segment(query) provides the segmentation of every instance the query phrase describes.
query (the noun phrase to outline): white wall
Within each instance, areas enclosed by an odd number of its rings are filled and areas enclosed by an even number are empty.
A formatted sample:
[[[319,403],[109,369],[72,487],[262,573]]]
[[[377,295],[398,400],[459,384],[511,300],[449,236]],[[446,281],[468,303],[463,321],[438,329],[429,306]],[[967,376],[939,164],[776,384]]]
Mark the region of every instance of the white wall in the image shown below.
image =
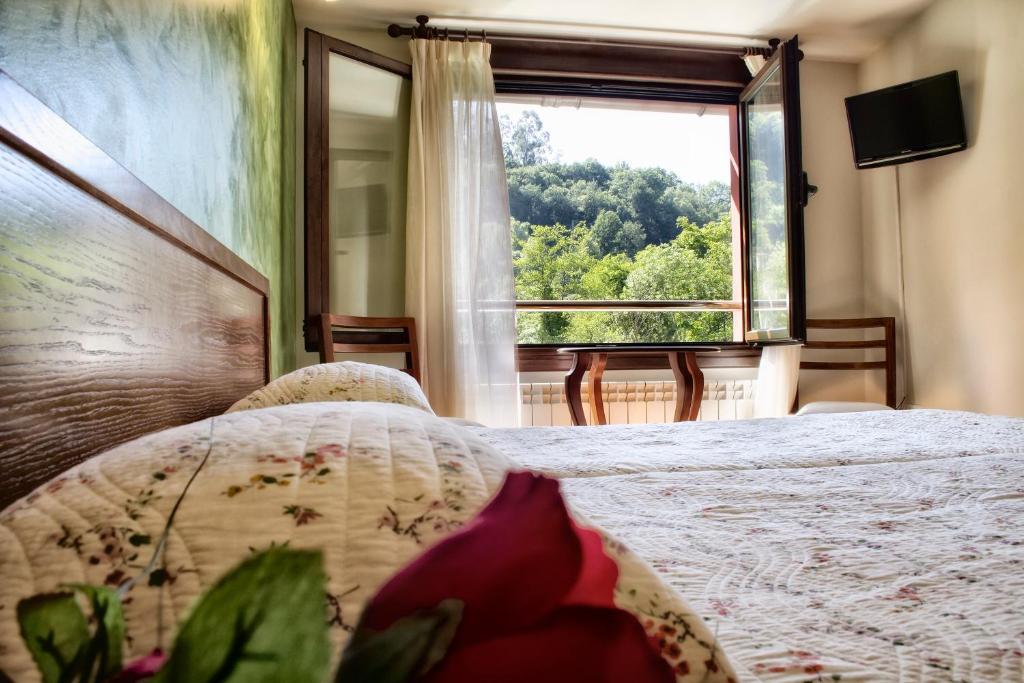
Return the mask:
[[[1020,40],[1024,33],[1024,3],[1019,0],[939,0],[860,66],[860,90],[869,90],[954,69],[959,71],[970,147],[964,152],[898,166],[905,259],[906,305],[910,401],[917,406],[1024,415],[1024,355],[1020,352],[1024,331],[1024,307],[1019,298],[1024,291],[1024,220],[1018,193],[1024,184],[1024,136],[1020,120],[1024,109],[1024,74]],[[892,167],[861,172],[864,221],[864,270],[866,299],[889,310],[898,306],[896,169]]]
[[[865,306],[863,286],[863,245],[861,229],[860,176],[852,160],[844,98],[857,92],[857,66],[852,64],[804,60],[800,66],[801,113],[803,165],[811,183],[819,187],[818,193],[811,198],[805,212],[807,311],[810,318],[835,317],[859,317],[863,315],[892,315],[895,311],[882,306]],[[864,372],[803,370],[801,374],[800,399],[802,404],[817,400],[884,400],[884,388],[879,395],[880,380]]]

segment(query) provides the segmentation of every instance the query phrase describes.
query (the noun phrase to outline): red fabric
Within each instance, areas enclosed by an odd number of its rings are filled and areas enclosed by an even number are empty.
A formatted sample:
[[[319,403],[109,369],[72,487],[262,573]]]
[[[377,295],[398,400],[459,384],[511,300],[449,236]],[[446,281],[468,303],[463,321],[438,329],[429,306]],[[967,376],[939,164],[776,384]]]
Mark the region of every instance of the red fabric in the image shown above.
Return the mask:
[[[382,631],[399,618],[432,607],[448,597],[464,601],[463,617],[445,659],[427,676],[432,683],[528,680],[532,683],[572,680],[603,681],[673,681],[669,665],[656,653],[636,618],[614,606],[613,591],[619,573],[615,562],[605,554],[598,533],[580,528],[568,515],[556,481],[529,472],[510,473],[498,494],[465,528],[434,546],[384,585],[365,610],[363,626]]]

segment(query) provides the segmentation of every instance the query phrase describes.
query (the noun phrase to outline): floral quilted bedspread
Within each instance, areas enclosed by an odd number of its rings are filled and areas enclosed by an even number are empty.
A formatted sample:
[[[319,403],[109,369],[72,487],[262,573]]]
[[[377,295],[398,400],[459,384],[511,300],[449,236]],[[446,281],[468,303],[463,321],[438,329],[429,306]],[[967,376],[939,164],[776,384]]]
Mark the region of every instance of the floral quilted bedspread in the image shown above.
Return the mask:
[[[577,429],[475,430],[522,465],[560,476],[569,502],[648,561],[702,614],[708,617],[742,681],[1024,681],[1024,420],[932,410],[805,416],[772,420]]]
[[[302,404],[236,412],[144,437],[81,464],[0,513],[0,669],[16,682],[39,680],[19,636],[15,610],[19,599],[75,582],[125,586],[143,571],[166,527],[170,529],[160,566],[142,582],[132,583],[125,599],[128,660],[168,645],[198,595],[251,552],[276,545],[322,549],[329,581],[324,607],[337,655],[348,638],[367,599],[392,574],[429,546],[469,520],[497,489],[513,463],[474,434],[419,409],[394,404],[351,402]],[[727,658],[716,644],[714,632],[652,569],[609,535],[604,546],[620,567],[615,603],[637,616],[675,670],[679,681],[729,681],[733,674]]]

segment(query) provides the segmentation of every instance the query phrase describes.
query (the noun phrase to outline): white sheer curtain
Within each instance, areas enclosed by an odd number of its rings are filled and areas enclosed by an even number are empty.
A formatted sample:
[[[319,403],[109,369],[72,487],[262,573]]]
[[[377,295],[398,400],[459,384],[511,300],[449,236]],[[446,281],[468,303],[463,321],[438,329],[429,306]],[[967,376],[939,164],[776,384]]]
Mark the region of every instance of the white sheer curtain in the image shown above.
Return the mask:
[[[519,404],[515,356],[515,302],[506,178],[488,43],[414,39],[411,44],[413,73],[408,184],[406,299],[407,314],[417,320],[421,351],[423,387],[438,414],[472,419],[490,426],[506,426],[518,423]]]
[[[796,395],[799,373],[801,344],[781,344],[763,347],[758,372],[754,403],[754,417],[781,417],[789,414]]]

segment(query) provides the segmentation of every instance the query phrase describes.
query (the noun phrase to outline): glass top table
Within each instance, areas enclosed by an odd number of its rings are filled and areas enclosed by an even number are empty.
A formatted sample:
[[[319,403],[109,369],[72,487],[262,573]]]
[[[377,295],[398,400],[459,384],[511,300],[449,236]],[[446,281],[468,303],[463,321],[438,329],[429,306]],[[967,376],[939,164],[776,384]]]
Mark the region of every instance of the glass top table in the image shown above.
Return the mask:
[[[624,356],[662,354],[666,355],[676,383],[676,402],[673,421],[694,421],[699,415],[704,386],[704,376],[697,361],[697,353],[712,353],[722,351],[722,347],[708,344],[680,344],[676,345],[604,345],[563,347],[556,350],[560,353],[573,355],[572,364],[564,379],[565,393],[573,425],[582,426],[587,424],[581,393],[583,375],[588,374],[590,410],[597,424],[608,424],[602,393],[602,378],[610,355]]]

